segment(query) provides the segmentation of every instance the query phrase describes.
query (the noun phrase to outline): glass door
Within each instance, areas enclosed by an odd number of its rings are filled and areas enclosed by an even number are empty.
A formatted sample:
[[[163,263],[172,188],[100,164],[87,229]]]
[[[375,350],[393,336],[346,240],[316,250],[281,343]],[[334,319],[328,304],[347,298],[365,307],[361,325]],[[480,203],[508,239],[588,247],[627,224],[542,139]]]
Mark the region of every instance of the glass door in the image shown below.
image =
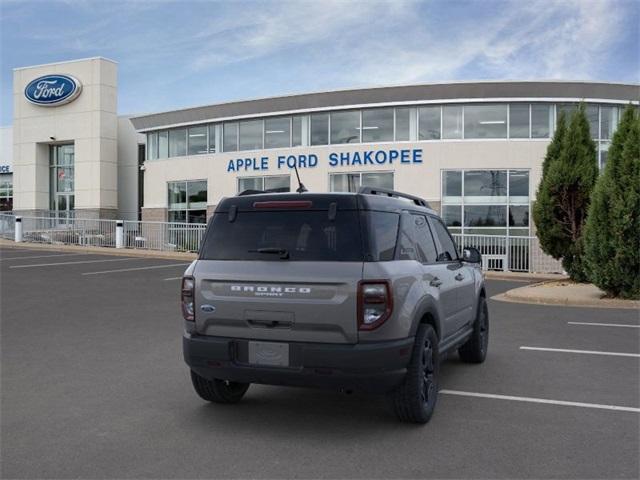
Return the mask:
[[[52,145],[50,148],[50,208],[53,214],[61,223],[65,223],[73,217],[75,199],[74,190],[74,144],[68,144],[66,145]]]

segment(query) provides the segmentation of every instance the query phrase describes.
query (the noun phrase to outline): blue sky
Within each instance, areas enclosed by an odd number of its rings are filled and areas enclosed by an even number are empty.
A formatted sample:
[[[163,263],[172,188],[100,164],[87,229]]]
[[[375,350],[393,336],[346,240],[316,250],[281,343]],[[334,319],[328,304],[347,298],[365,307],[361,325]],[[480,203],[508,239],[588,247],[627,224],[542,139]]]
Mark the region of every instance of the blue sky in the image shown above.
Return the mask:
[[[638,82],[640,75],[640,2],[636,0],[589,0],[387,1],[198,1],[0,0],[1,125],[11,125],[12,111],[11,85],[12,68],[101,55],[119,62],[119,113],[144,113],[247,98],[364,86],[483,79],[575,79]]]

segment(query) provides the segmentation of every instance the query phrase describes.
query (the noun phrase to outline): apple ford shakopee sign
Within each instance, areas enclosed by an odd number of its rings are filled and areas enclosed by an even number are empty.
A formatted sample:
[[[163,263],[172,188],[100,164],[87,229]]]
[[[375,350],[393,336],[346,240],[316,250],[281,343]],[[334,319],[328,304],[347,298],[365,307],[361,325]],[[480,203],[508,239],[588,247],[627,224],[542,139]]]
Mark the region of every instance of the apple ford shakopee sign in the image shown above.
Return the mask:
[[[81,93],[82,85],[77,79],[71,76],[59,74],[61,75],[48,75],[37,78],[31,81],[25,88],[24,94],[27,100],[34,104],[42,106],[59,106],[71,102]]]

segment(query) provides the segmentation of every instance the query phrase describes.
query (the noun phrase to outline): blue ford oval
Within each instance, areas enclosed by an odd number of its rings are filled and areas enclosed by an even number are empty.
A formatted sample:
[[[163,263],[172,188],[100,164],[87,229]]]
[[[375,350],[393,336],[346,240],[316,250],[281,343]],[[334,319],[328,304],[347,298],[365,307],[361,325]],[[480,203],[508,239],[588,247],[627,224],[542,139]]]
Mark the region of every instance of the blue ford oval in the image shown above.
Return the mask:
[[[25,88],[24,94],[28,101],[34,104],[45,106],[54,106],[64,104],[72,101],[80,94],[81,88],[81,83],[73,77],[68,75],[47,75],[32,80]]]

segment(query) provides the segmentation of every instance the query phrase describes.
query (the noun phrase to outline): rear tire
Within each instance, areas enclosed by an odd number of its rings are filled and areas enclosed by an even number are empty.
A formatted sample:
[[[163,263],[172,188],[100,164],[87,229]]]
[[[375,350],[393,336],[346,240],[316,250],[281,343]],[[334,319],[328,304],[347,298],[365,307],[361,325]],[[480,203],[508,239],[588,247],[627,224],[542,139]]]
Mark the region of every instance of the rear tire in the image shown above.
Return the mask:
[[[393,406],[398,419],[404,422],[425,424],[430,420],[436,405],[438,389],[439,365],[438,336],[432,326],[427,324],[421,324],[418,329],[410,361],[404,381],[398,388],[389,394]]]
[[[239,402],[247,391],[250,385],[249,383],[241,383],[233,382],[217,379],[209,380],[199,375],[191,370],[191,378],[193,386],[197,394],[204,400],[216,403],[231,404]]]
[[[487,303],[485,297],[480,297],[478,307],[476,318],[473,328],[473,332],[470,338],[457,350],[462,361],[469,363],[480,363],[484,362],[488,351],[489,329],[489,319]]]

